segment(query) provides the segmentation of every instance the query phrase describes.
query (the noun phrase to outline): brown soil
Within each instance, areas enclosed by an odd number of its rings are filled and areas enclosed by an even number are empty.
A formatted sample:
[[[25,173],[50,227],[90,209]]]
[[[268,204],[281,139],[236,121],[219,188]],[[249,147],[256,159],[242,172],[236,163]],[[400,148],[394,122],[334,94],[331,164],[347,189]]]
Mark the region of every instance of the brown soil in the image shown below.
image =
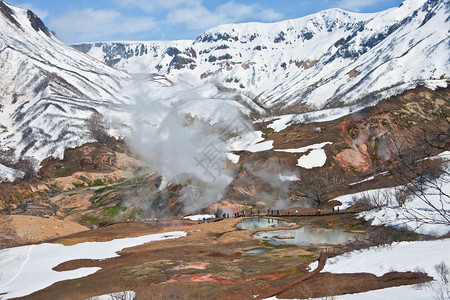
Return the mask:
[[[328,246],[312,245],[305,247],[275,247],[251,237],[256,230],[239,230],[234,225],[243,219],[230,218],[221,221],[204,224],[184,220],[120,223],[90,231],[80,232],[54,241],[65,245],[89,241],[104,241],[116,238],[130,237],[159,232],[179,230],[188,231],[188,237],[150,243],[122,250],[119,257],[103,260],[78,260],[66,262],[56,267],[57,271],[73,270],[82,267],[102,267],[99,271],[87,277],[58,283],[24,298],[29,299],[84,299],[98,295],[129,290],[136,291],[138,299],[250,299],[255,295],[265,294],[278,289],[308,273],[307,266],[319,257],[320,249]],[[281,297],[299,297],[312,290],[318,296],[331,294],[329,284],[323,284],[324,280],[338,286],[335,293],[361,292],[367,290],[426,281],[430,279],[409,273],[398,273],[378,278],[370,274],[356,274],[336,275],[326,273],[317,275],[298,285],[293,286],[281,294]],[[297,220],[300,224],[326,223],[337,216],[324,217],[296,218],[292,217],[285,220],[292,221]],[[255,248],[267,250],[260,254],[248,254],[243,252]],[[350,216],[340,216],[350,221]],[[301,289],[305,293],[298,294]]]
[[[32,216],[16,215],[11,215],[12,223],[16,232],[18,241],[15,241],[19,244],[24,244],[35,243],[76,233],[89,230],[88,228],[77,223],[69,221],[59,220],[53,217],[45,218]]]
[[[417,284],[427,282],[432,280],[432,278],[423,273],[403,272],[405,273],[397,272],[388,273],[380,277],[367,273],[341,274],[326,273],[321,273],[311,278],[306,282],[302,282],[277,296],[281,299],[300,299],[326,297],[346,294],[367,292],[367,291],[405,285]]]

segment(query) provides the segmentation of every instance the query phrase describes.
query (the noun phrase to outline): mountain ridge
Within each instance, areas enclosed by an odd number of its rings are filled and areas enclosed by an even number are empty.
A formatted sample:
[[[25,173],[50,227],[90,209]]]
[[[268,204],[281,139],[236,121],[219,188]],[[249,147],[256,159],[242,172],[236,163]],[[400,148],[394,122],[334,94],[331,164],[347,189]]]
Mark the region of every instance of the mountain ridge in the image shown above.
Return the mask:
[[[1,1],[0,28],[0,66],[4,74],[0,79],[1,129],[2,152],[13,153],[13,161],[33,156],[39,162],[49,156],[61,158],[66,148],[76,147],[93,140],[88,131],[86,123],[92,114],[105,115],[112,125],[109,134],[122,137],[129,127],[130,112],[127,106],[136,102],[138,98],[154,99],[166,106],[192,116],[211,121],[221,119],[225,110],[223,103],[232,104],[246,114],[256,118],[305,112],[345,106],[354,111],[418,85],[434,88],[447,86],[450,68],[448,60],[448,33],[434,28],[449,22],[450,4],[444,1],[424,0],[407,0],[399,7],[373,14],[357,14],[335,9],[317,13],[306,17],[269,24],[256,23],[223,25],[206,31],[193,40],[147,42],[134,44],[110,43],[81,44],[74,46],[78,51],[60,42],[31,11],[17,8]],[[135,90],[142,94],[133,95]]]
[[[2,152],[14,153],[10,159],[13,163],[19,159],[33,156],[38,162],[49,156],[62,157],[65,148],[77,146],[93,139],[86,135],[85,122],[91,113],[113,112],[119,106],[130,101],[120,93],[121,83],[131,76],[123,72],[106,66],[98,61],[75,50],[59,41],[35,14],[28,10],[17,8],[2,1],[0,19],[0,65],[3,75],[0,79],[0,112],[2,133],[0,131],[1,148]]]
[[[251,23],[222,25],[206,31],[198,36],[190,45],[188,41],[163,42],[113,43],[79,44],[74,47],[112,66],[130,73],[152,73],[165,76],[173,82],[187,81],[196,87],[208,81],[216,84],[220,89],[245,98],[255,112],[266,113],[275,109],[280,113],[295,112],[300,107],[305,110],[318,109],[340,105],[354,104],[362,98],[378,94],[376,101],[431,80],[442,86],[447,85],[449,64],[446,55],[448,37],[444,30],[434,32],[434,25],[448,22],[449,5],[443,1],[412,1],[406,1],[398,7],[377,13],[364,14],[347,12],[339,9],[331,9],[301,18],[273,23]],[[413,71],[404,61],[421,62]]]

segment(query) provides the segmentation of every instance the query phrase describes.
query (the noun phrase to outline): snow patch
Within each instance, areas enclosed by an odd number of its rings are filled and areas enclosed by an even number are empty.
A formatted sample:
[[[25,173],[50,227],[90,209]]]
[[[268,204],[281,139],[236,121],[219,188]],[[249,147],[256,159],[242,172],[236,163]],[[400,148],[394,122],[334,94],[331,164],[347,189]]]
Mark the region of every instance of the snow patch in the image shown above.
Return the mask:
[[[334,199],[342,203],[340,206],[336,206],[335,209],[344,210],[354,205],[357,199],[363,197],[377,199],[377,206],[383,206],[359,214],[360,217],[371,221],[374,226],[384,225],[396,228],[403,228],[421,234],[435,236],[443,236],[450,232],[450,225],[443,215],[447,216],[450,209],[450,202],[438,191],[431,188],[424,191],[424,195],[413,195],[403,206],[399,206],[395,199],[395,193],[401,190],[408,189],[404,186],[396,186],[396,187],[377,189],[341,196]],[[450,176],[444,175],[438,179],[442,193],[448,195],[450,192]],[[424,196],[429,203],[425,203]],[[447,155],[444,152],[442,156]]]
[[[79,259],[105,259],[120,256],[116,253],[125,248],[141,245],[145,243],[185,237],[188,233],[181,231],[173,231],[175,232],[160,233],[131,238],[117,239],[106,242],[87,242],[69,246],[48,243],[11,248],[0,250],[0,294],[4,293],[6,294],[1,296],[7,299],[26,296],[49,286],[60,281],[84,277],[93,274],[102,268],[97,267],[81,268],[69,271],[58,272],[53,270],[53,268],[64,262]]]
[[[237,155],[232,153],[226,153],[226,155],[227,159],[231,161],[232,163],[237,164],[239,162],[240,156],[241,155]]]
[[[264,134],[260,131],[252,131],[254,132],[249,132],[241,136],[236,137],[231,139],[227,141],[227,147],[229,151],[241,151],[258,152],[265,151],[269,150],[273,148],[273,142],[272,140],[261,142],[265,139],[261,136]]]
[[[215,218],[215,215],[209,214],[201,214],[197,215],[194,215],[186,216],[182,219],[185,219],[195,221],[200,221],[204,219],[211,219]]]
[[[299,166],[304,168],[309,169],[317,167],[321,167],[326,163],[327,157],[324,149],[322,149],[325,145],[332,144],[332,142],[325,142],[311,145],[303,147],[291,149],[277,149],[273,151],[292,153],[305,153],[309,151],[311,152],[307,154],[302,156],[298,160],[297,166]]]
[[[93,297],[86,300],[120,300],[134,300],[136,296],[136,293],[133,291],[126,291],[122,292],[107,294],[102,295]]]
[[[253,145],[250,146],[246,148],[246,151],[249,151],[254,153],[256,152],[260,152],[269,150],[273,149],[273,140],[267,140],[269,141],[264,141],[264,142]]]
[[[305,153],[309,150],[322,149],[325,145],[332,144],[332,142],[322,142],[324,143],[320,143],[307,146],[298,148],[288,149],[277,149],[273,151],[292,153]]]
[[[351,252],[346,254],[327,259],[327,263],[321,272],[328,272],[337,274],[348,273],[370,273],[377,276],[381,276],[394,270],[400,272],[414,271],[416,269],[420,268],[435,279],[439,278],[434,266],[442,261],[446,262],[450,262],[450,251],[446,251],[450,248],[450,239],[444,239],[442,240],[411,242],[401,242],[392,244],[390,247],[373,247],[366,249]],[[317,262],[310,264],[310,268],[313,269],[317,266]]]
[[[299,166],[307,169],[311,169],[317,167],[322,167],[325,163],[327,159],[327,157],[324,149],[314,149],[316,150],[312,150],[309,154],[301,156],[298,160],[297,166]]]
[[[430,285],[411,285],[382,289],[361,293],[333,296],[334,299],[347,300],[365,299],[369,300],[382,299],[407,299],[411,300],[434,299],[436,296],[435,291],[441,287],[442,283],[436,281],[439,277],[434,267],[443,261],[448,265],[450,261],[450,252],[448,251],[450,244],[450,238],[445,240],[412,242],[403,242],[395,244],[389,247],[374,247],[358,251],[354,251],[343,255],[327,259],[327,263],[321,272],[342,273],[371,273],[377,276],[381,276],[393,270],[401,272],[420,270],[424,271],[435,279]],[[316,268],[317,262],[310,264],[311,269]],[[273,297],[267,299],[277,299],[279,298]]]
[[[1,164],[0,165],[0,182],[13,182],[16,178],[20,178],[23,177],[24,173],[20,171],[10,168]]]

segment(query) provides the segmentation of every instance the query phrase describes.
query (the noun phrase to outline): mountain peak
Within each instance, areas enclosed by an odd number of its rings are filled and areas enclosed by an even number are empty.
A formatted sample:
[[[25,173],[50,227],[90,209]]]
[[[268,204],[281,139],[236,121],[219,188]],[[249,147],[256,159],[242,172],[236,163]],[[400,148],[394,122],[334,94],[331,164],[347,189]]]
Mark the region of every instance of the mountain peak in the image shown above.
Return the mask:
[[[33,29],[37,32],[41,31],[45,33],[49,38],[50,36],[51,38],[52,34],[49,29],[45,26],[41,19],[30,10],[27,10],[27,15],[31,25]]]

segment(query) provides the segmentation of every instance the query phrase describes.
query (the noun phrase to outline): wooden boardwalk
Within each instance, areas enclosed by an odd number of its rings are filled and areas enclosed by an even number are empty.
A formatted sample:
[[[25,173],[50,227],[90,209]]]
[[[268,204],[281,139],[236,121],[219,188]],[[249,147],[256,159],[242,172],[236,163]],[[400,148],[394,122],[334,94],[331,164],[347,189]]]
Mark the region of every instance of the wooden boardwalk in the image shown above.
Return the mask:
[[[253,300],[258,299],[263,299],[271,297],[276,295],[301,282],[304,281],[317,274],[324,268],[327,256],[327,252],[321,252],[320,256],[319,257],[319,263],[316,269],[305,275],[273,291],[272,292],[261,295],[255,298],[252,298]]]
[[[351,211],[343,210],[344,211],[337,212],[333,212],[316,214],[290,214],[259,214],[261,215],[254,214],[253,217],[317,217],[324,216],[339,215],[354,214],[362,212],[362,210],[355,210]]]

